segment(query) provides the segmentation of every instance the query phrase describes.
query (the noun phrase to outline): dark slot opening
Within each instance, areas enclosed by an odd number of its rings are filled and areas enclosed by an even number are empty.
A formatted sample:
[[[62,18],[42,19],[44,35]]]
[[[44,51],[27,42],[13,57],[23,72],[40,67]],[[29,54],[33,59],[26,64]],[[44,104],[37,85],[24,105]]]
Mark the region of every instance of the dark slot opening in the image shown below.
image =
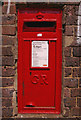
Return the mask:
[[[41,22],[27,22],[23,23],[26,25],[24,26],[31,27],[53,27],[55,24],[55,22],[48,22],[45,21]]]
[[[34,22],[24,22],[23,27],[23,32],[41,32],[39,31],[44,32],[48,31],[51,32],[55,32],[56,30],[56,21],[52,22],[46,21],[38,21]]]
[[[34,107],[36,106],[30,105],[26,105],[26,107]]]

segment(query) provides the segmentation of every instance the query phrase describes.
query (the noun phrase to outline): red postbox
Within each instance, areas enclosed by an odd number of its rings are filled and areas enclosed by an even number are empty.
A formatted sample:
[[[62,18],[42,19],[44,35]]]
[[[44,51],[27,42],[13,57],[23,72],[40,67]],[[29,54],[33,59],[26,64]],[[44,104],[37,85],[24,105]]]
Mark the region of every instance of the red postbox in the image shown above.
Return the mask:
[[[61,111],[61,82],[62,64],[62,12],[60,9],[56,9],[52,8],[48,9],[42,8],[44,9],[29,8],[25,8],[27,9],[18,10],[18,109],[19,113],[54,113],[59,114]]]

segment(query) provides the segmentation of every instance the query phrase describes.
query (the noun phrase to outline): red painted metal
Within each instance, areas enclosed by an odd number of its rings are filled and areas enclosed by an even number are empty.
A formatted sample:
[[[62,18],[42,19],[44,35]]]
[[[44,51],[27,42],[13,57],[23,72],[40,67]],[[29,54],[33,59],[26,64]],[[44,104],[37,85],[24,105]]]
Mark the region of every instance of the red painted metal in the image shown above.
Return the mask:
[[[61,84],[62,64],[62,11],[59,9],[52,9],[54,8],[46,9],[38,9],[28,8],[24,10],[18,10],[18,112],[21,113],[51,113],[60,114],[61,110]],[[32,41],[48,41],[49,57],[48,58],[48,67],[33,67],[31,66],[32,56]],[[38,22],[38,27],[33,24],[33,22]],[[41,34],[41,36],[36,36],[39,34]],[[42,28],[40,25],[41,22]],[[54,24],[54,25],[52,24],[53,22]],[[50,27],[49,25],[50,23]]]

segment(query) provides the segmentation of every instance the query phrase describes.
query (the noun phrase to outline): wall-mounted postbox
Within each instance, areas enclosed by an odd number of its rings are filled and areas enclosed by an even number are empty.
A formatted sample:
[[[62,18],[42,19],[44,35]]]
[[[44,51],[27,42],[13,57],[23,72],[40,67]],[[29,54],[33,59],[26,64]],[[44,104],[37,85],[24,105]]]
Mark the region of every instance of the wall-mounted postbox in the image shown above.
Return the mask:
[[[54,9],[52,8],[48,9],[42,8],[44,9],[26,8],[28,9],[20,10],[18,12],[18,109],[19,113],[54,113],[59,114],[61,110],[61,75],[62,67],[61,69],[62,63],[62,28],[61,30],[62,24],[62,20],[61,22],[62,16],[62,11],[59,9]]]

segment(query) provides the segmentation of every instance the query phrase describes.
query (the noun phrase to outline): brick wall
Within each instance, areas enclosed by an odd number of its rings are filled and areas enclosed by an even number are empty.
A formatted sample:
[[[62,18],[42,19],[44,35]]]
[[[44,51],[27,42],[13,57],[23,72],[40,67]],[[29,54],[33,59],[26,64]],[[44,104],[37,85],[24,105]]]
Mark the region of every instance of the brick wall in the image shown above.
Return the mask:
[[[2,114],[3,118],[11,118],[9,117],[17,118],[22,117],[22,116],[26,118],[33,117],[31,118],[37,117],[44,118],[42,117],[53,118],[58,118],[56,117],[65,118],[73,118],[81,116],[81,73],[80,61],[81,59],[81,44],[77,43],[77,29],[78,11],[78,5],[63,5],[63,29],[63,40],[62,38],[63,46],[63,62],[62,88],[62,106],[61,104],[62,111],[60,115],[54,115],[40,114],[42,115],[30,114],[31,115],[26,114],[24,115],[18,114],[17,109],[17,102],[16,98],[17,88],[16,86],[17,82],[17,53],[18,55],[17,48],[17,13],[18,5],[17,8],[15,3],[12,3],[10,8],[10,12],[8,15],[6,14],[7,10],[7,3],[4,3],[2,7],[2,88],[1,86],[2,92]],[[23,4],[19,5],[20,6]]]
[[[14,48],[15,50],[15,45],[17,40],[16,33],[16,8],[15,4],[12,4],[10,8],[10,14],[7,15],[6,13],[7,11],[7,4],[4,4],[2,8],[2,116],[5,117],[12,117],[13,115],[13,94],[15,90],[14,87],[14,77],[16,73],[15,61],[14,57],[15,59]]]
[[[63,38],[64,44],[64,57],[63,55],[64,59],[64,82],[63,80],[64,86],[64,96],[63,94],[64,106],[66,110],[67,108],[67,114],[64,115],[67,116],[69,115],[70,117],[75,116],[80,116],[81,114],[81,104],[80,106],[81,94],[80,82],[81,72],[80,61],[81,53],[81,44],[78,44],[77,41],[77,28],[78,12],[78,6],[74,5],[67,5],[64,9],[64,16],[65,22],[64,20],[65,27],[64,40]]]

